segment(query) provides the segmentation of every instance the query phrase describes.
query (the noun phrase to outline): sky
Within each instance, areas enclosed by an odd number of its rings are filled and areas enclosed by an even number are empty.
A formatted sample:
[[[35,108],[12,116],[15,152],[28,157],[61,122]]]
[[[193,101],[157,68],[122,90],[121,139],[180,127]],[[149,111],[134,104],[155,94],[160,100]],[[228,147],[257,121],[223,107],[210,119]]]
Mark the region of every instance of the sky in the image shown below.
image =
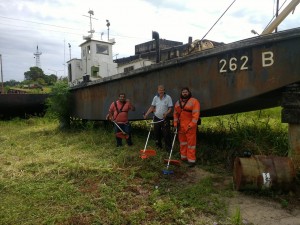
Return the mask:
[[[54,74],[61,78],[67,76],[67,61],[71,58],[80,58],[80,44],[84,41],[82,36],[87,36],[90,29],[90,20],[88,11],[93,9],[92,22],[92,29],[95,30],[94,38],[107,41],[108,37],[107,19],[110,23],[109,30],[109,39],[114,38],[116,42],[113,48],[114,59],[134,55],[135,45],[152,40],[152,31],[157,31],[162,39],[187,43],[190,36],[193,40],[205,38],[213,41],[229,43],[255,36],[250,30],[254,30],[260,34],[274,17],[276,9],[276,0],[166,0],[59,0],[0,0],[0,51],[2,62],[3,81],[15,80],[24,81],[24,73],[37,64],[34,54],[37,50],[41,53],[40,58],[40,66],[46,75]],[[299,27],[300,23],[300,5],[279,25],[278,31]],[[279,0],[279,6],[288,4],[291,0]],[[223,17],[217,22],[221,16]]]

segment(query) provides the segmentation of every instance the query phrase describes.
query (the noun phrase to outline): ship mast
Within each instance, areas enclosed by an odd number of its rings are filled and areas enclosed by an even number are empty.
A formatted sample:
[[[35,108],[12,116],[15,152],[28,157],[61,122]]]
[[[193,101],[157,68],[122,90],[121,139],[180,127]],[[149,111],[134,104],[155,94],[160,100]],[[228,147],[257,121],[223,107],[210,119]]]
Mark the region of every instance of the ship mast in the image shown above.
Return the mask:
[[[87,40],[93,38],[93,33],[95,33],[95,30],[92,29],[92,19],[98,20],[97,19],[92,17],[93,14],[94,16],[94,12],[93,10],[89,10],[89,12],[88,10],[89,16],[84,15],[82,16],[89,17],[90,21],[90,30],[87,32],[91,34],[87,36],[82,36],[84,37],[82,38]]]
[[[260,34],[262,35],[272,33],[284,19],[288,16],[291,11],[293,11],[300,2],[300,0],[292,0],[288,5],[276,18],[269,26],[265,28],[265,30]]]

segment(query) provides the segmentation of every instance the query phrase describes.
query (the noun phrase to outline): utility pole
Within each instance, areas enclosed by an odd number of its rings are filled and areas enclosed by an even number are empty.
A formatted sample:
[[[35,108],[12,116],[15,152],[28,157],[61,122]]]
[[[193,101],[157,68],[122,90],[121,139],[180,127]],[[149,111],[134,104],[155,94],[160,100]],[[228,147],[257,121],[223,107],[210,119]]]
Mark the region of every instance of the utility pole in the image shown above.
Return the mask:
[[[69,49],[69,53],[70,59],[71,61],[71,45],[72,44],[68,43]]]
[[[0,53],[0,58],[1,72],[1,79],[2,83],[1,88],[2,86],[1,94],[4,94],[4,90],[3,81],[3,76],[2,63],[2,56]]]
[[[63,70],[59,70],[47,69],[54,72],[55,72],[56,78],[57,76],[57,72],[61,71],[65,71]]]

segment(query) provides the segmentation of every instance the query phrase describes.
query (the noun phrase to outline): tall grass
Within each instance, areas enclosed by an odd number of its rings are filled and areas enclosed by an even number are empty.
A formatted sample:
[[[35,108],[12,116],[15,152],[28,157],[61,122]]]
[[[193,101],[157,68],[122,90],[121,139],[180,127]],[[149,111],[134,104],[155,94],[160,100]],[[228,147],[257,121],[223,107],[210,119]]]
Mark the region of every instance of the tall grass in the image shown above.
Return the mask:
[[[226,168],[224,161],[228,156],[229,152],[235,150],[238,154],[246,148],[256,153],[285,155],[287,150],[287,141],[286,126],[278,121],[279,109],[254,113],[212,118],[203,118],[202,124],[199,128],[198,151],[198,167],[209,168],[220,168],[222,174],[216,174],[189,181],[189,174],[193,171],[186,167],[171,167],[175,174],[170,176],[163,175],[161,170],[165,169],[163,159],[168,157],[168,153],[157,151],[157,156],[144,160],[139,157],[139,150],[143,149],[148,131],[145,121],[133,123],[133,136],[134,146],[117,148],[111,126],[106,126],[101,122],[89,122],[79,128],[64,130],[59,129],[59,120],[44,118],[32,118],[25,120],[0,121],[0,209],[0,224],[212,224],[216,222],[220,224],[237,224],[228,215],[226,199],[234,194],[231,188],[231,184],[219,186],[215,184],[224,180],[223,175]],[[155,144],[151,135],[148,148],[154,148]],[[174,158],[178,157],[178,143],[175,148]]]
[[[200,126],[199,139],[199,147],[201,149],[198,156],[206,162],[224,162],[224,158],[227,162],[226,166],[229,168],[232,167],[232,160],[237,156],[243,156],[245,151],[249,151],[253,154],[268,155],[287,156],[289,151],[287,130],[289,125],[280,122],[281,114],[281,107],[257,111],[245,113],[235,114],[217,117],[202,118],[202,125]]]

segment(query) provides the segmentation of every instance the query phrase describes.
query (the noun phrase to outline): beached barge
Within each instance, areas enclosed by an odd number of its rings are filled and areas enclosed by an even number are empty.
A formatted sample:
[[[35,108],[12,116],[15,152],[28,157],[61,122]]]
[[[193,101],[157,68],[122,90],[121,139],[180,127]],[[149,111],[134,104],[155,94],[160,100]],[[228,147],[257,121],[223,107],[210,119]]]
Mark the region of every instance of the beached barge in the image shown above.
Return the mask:
[[[149,106],[159,84],[165,85],[167,93],[172,97],[174,102],[178,99],[180,90],[183,86],[188,86],[192,91],[193,96],[199,99],[201,103],[201,116],[203,117],[228,114],[268,108],[282,105],[283,93],[297,90],[297,84],[300,80],[300,27],[289,30],[255,37],[205,50],[186,56],[162,62],[124,73],[118,74],[91,82],[83,82],[71,88],[73,103],[72,116],[88,120],[104,120],[111,102],[116,100],[120,92],[124,92],[136,107],[136,111],[130,114],[130,120],[138,120],[143,119],[142,114]]]

